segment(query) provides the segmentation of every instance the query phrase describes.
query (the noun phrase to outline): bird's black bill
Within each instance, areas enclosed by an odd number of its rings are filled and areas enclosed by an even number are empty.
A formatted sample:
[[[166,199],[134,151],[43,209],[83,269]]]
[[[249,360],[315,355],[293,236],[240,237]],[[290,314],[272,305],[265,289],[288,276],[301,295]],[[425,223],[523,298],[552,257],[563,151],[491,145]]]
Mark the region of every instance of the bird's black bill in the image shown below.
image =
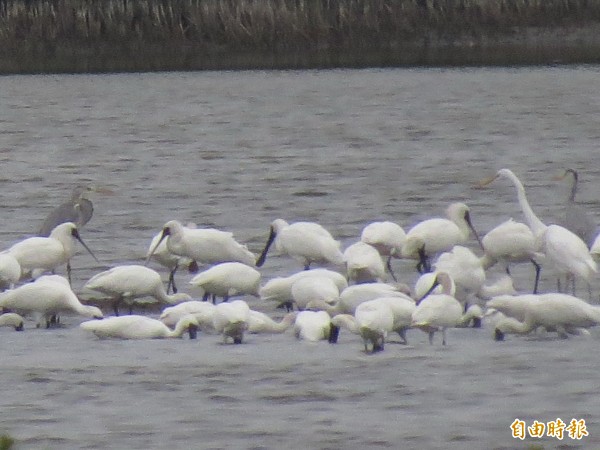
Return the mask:
[[[417,305],[425,298],[429,295],[436,289],[439,284],[439,282],[436,277],[434,282],[428,291],[422,296],[418,299],[416,301],[416,305]]]
[[[164,239],[168,236],[169,236],[170,232],[169,228],[164,228],[162,232],[161,236],[159,240],[156,244],[151,250],[146,258],[144,265],[147,265],[156,250]]]
[[[188,329],[189,338],[191,339],[195,339],[197,338],[198,326],[191,324]]]
[[[73,229],[72,234],[73,238],[74,236],[88,252],[94,259],[96,262],[100,262],[99,261],[88,246],[85,243],[80,236],[78,231],[77,229]]]
[[[275,230],[271,227],[270,233],[266,244],[261,254],[258,259],[257,258],[256,265],[257,267],[261,267],[264,263],[266,259],[268,251],[274,240],[275,240],[276,234]]]
[[[469,227],[473,233],[481,249],[485,252],[485,250],[482,242],[476,230],[471,221],[470,214],[468,211],[465,214],[464,218]]]
[[[330,324],[330,333],[329,335],[328,342],[332,344],[336,344],[338,341],[340,331],[340,327],[336,326],[337,325]]]

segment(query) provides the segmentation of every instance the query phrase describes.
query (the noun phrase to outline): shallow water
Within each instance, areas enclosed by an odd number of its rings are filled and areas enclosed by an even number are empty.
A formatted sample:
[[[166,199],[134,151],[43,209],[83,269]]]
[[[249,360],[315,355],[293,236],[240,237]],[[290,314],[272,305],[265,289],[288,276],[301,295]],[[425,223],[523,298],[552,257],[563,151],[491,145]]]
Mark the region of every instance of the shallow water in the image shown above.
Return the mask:
[[[596,164],[600,105],[599,66],[457,70],[420,69],[277,72],[220,72],[108,75],[0,77],[0,187],[4,195],[1,244],[5,247],[35,232],[50,209],[67,197],[75,184],[92,182],[115,190],[115,196],[94,196],[95,215],[81,234],[102,263],[98,264],[82,250],[73,260],[75,290],[106,266],[143,261],[150,239],[170,218],[229,230],[258,254],[273,219],[317,220],[346,245],[357,240],[365,223],[388,218],[407,228],[423,218],[442,215],[448,203],[461,200],[470,205],[475,226],[482,234],[510,216],[522,221],[513,186],[502,180],[481,191],[472,184],[502,167],[512,168],[525,184],[534,210],[547,224],[560,220],[568,187],[551,179],[567,166],[580,170],[580,199],[596,217],[600,215]],[[588,448],[600,446],[600,416],[594,397],[599,360],[594,356],[599,334],[560,340],[551,335],[533,338],[509,337],[505,343],[494,343],[489,330],[459,329],[448,331],[449,346],[430,345],[424,332],[409,331],[410,346],[399,345],[395,336],[380,355],[364,355],[359,337],[343,334],[339,345],[298,343],[289,332],[281,336],[250,335],[243,346],[223,345],[217,336],[205,335],[194,341],[101,341],[80,331],[77,317],[65,317],[63,329],[37,330],[31,321],[23,334],[2,329],[2,419],[0,431],[15,437],[19,448],[253,448],[523,448],[538,443],[547,448]],[[528,422],[585,419],[590,436],[578,440],[553,438],[514,440],[509,426],[517,417]],[[300,269],[292,260],[273,257],[261,269],[265,280]],[[519,290],[530,289],[532,269],[524,265],[513,270]],[[416,277],[412,263],[394,262],[403,281],[412,283]],[[274,306],[248,297],[251,306],[281,318]],[[551,291],[555,280],[546,272],[541,289]],[[181,272],[178,285],[183,291],[190,275]]]

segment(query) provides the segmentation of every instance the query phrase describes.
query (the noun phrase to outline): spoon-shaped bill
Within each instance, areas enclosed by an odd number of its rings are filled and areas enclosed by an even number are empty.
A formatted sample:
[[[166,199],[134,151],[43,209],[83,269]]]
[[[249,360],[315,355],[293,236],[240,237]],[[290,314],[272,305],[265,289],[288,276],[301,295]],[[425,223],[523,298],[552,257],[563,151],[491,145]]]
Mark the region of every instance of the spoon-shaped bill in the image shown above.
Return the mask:
[[[74,228],[71,233],[73,237],[77,239],[81,244],[88,252],[94,259],[96,262],[100,262],[99,261],[88,246],[85,243],[80,236],[79,231],[75,228]]]
[[[159,240],[158,241],[148,254],[145,261],[145,265],[148,265],[148,263],[155,252],[156,250],[164,239],[168,236],[169,236],[170,232],[169,228],[164,228],[161,235]]]
[[[261,254],[258,259],[257,258],[256,265],[257,267],[261,267],[264,263],[266,259],[268,251],[270,247],[274,241],[276,237],[276,232],[272,226],[270,232],[268,239],[264,248]]]

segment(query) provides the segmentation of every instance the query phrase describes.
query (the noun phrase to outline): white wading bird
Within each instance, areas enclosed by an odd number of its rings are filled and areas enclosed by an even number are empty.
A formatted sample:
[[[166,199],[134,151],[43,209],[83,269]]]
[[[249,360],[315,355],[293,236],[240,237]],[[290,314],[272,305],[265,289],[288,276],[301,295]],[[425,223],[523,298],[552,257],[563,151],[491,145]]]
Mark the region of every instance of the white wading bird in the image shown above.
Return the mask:
[[[382,282],[385,277],[385,266],[380,254],[374,247],[361,241],[359,241],[346,248],[343,254],[346,266],[346,271],[348,280],[358,283],[371,282]]]
[[[42,276],[33,282],[25,284],[15,289],[0,294],[0,308],[23,313],[31,313],[37,316],[37,327],[44,323],[49,328],[51,317],[64,313],[73,313],[91,318],[99,319],[104,318],[101,310],[95,306],[83,305],[69,286],[68,280],[56,275],[51,276]]]
[[[416,269],[421,273],[431,271],[430,259],[442,252],[449,251],[456,245],[466,243],[471,231],[477,240],[482,245],[477,233],[471,222],[470,211],[467,205],[458,202],[450,204],[446,210],[447,218],[434,218],[423,221],[412,227],[408,232],[402,250],[403,258],[420,260]]]
[[[181,223],[175,220],[171,220],[164,225],[161,236],[155,246],[149,253],[146,260],[146,265],[164,238],[167,239],[167,249],[173,254],[189,258],[195,263],[208,264],[214,264],[224,262],[240,262],[250,266],[255,266],[255,256],[246,246],[239,243],[235,240],[232,233],[214,229],[185,228]]]
[[[213,316],[213,327],[216,332],[223,334],[223,342],[226,343],[228,338],[232,339],[234,344],[242,344],[244,333],[249,328],[250,313],[250,309],[246,302],[242,300],[236,300],[232,302],[222,303],[216,305]]]
[[[257,270],[247,265],[237,262],[226,262],[215,265],[193,277],[189,284],[204,289],[204,300],[207,300],[211,294],[213,303],[215,303],[217,297],[223,298],[223,301],[227,301],[230,297],[238,295],[252,295],[258,297],[261,275]]]
[[[297,314],[294,325],[294,333],[297,339],[315,342],[322,340],[329,340],[331,333],[331,319],[328,313],[324,311],[302,311]]]
[[[495,340],[503,340],[506,333],[527,334],[540,327],[544,327],[548,331],[555,331],[564,339],[568,333],[577,334],[579,329],[592,327],[600,323],[600,308],[589,304],[582,300],[571,295],[559,293],[539,294],[535,299],[521,301],[519,306],[521,310],[516,314],[514,308],[508,308],[506,300],[493,299],[488,302],[489,307],[497,310],[509,316],[498,321],[495,326]]]
[[[0,315],[0,327],[5,326],[9,327],[13,327],[17,331],[22,331],[24,328],[24,321],[23,317],[18,314],[14,313],[5,313]]]
[[[399,290],[394,286],[384,283],[365,283],[356,285],[349,286],[340,293],[339,301],[332,305],[317,299],[311,300],[305,308],[313,310],[322,310],[327,312],[332,317],[338,314],[349,314],[353,315],[356,309],[361,303],[381,297],[398,297],[414,301],[404,292]]]
[[[391,261],[392,257],[401,258],[402,247],[406,239],[406,234],[403,228],[399,225],[390,221],[372,222],[363,228],[361,235],[361,241],[370,245],[377,249],[381,256],[387,258],[386,267],[395,281],[397,281],[391,267]]]
[[[18,261],[14,256],[7,252],[2,252],[4,253],[0,253],[0,290],[12,289],[21,278],[21,267]]]
[[[281,254],[285,254],[302,263],[306,271],[310,268],[311,263],[328,263],[336,265],[342,265],[344,261],[343,255],[340,250],[340,242],[335,240],[327,230],[319,224],[311,222],[298,222],[289,224],[282,219],[277,219],[272,222],[268,239],[263,251],[256,262],[256,266],[261,267],[265,261],[270,247],[274,242],[276,251]]]
[[[332,344],[337,341],[336,337],[340,327],[344,327],[348,329],[352,332],[360,334],[364,342],[365,353],[369,353],[369,344],[371,344],[371,353],[383,351],[386,337],[389,332],[393,330],[394,321],[393,312],[389,305],[385,302],[375,299],[360,304],[356,309],[354,315],[344,314],[337,315],[331,319],[331,334],[329,340]]]
[[[177,323],[174,330],[172,330],[160,321],[146,316],[132,315],[128,316],[114,317],[106,318],[102,320],[90,321],[86,321],[80,324],[81,329],[92,332],[100,338],[133,339],[149,339],[172,338],[180,338],[186,331],[189,335],[190,339],[195,339],[198,326],[198,322],[193,315],[184,315]]]
[[[567,279],[567,286],[571,280],[573,284],[573,293],[575,289],[575,278],[579,277],[585,280],[590,287],[590,279],[597,271],[597,266],[591,255],[587,246],[578,236],[565,228],[558,225],[552,225],[546,226],[534,213],[528,202],[523,185],[514,173],[505,168],[498,171],[496,175],[480,183],[482,187],[501,177],[509,179],[516,188],[519,203],[526,221],[536,239],[537,247],[545,254],[545,258],[553,267],[559,276],[565,275]]]
[[[482,241],[484,252],[481,262],[482,266],[486,270],[499,262],[503,264],[507,273],[510,274],[509,265],[513,263],[531,262],[535,268],[535,279],[533,293],[537,293],[541,267],[537,260],[542,260],[544,257],[543,253],[538,252],[538,244],[532,231],[526,224],[515,221],[511,218],[492,229],[483,237]]]
[[[49,237],[31,237],[17,243],[10,247],[7,252],[15,258],[21,267],[23,277],[31,274],[34,279],[45,272],[52,272],[58,267],[64,264],[67,264],[67,274],[69,281],[71,271],[70,260],[75,253],[77,241],[97,260],[93,253],[82,240],[75,224],[71,222],[67,222],[59,225],[52,230]]]
[[[305,310],[309,302],[314,301],[321,301],[331,305],[335,304],[339,299],[340,293],[338,287],[330,277],[315,275],[302,277],[293,283],[291,290],[292,299],[298,310]]]
[[[341,274],[337,272],[322,268],[303,270],[287,277],[276,277],[270,280],[259,289],[259,295],[262,300],[274,301],[291,309],[293,297],[292,288],[295,283],[302,278],[307,277],[326,277],[331,279],[337,287],[338,293],[345,289],[348,285],[346,278]],[[312,290],[311,295],[317,291],[322,292],[327,296],[327,292],[333,293],[334,289],[330,287],[329,283],[325,283],[327,287],[323,286],[324,290],[322,291],[319,288],[319,283],[315,280],[315,288]],[[312,283],[306,285],[310,287]]]
[[[170,270],[166,292],[169,293],[170,289],[172,288],[173,293],[177,293],[177,288],[175,282],[175,272],[181,267],[189,267],[192,262],[190,259],[171,253],[168,249],[166,240],[161,240],[162,230],[152,238],[145,258],[151,258],[162,266]],[[193,224],[188,224],[187,228],[196,228]]]
[[[451,295],[452,281],[449,275],[444,272],[439,272],[436,276],[435,281],[430,290],[433,291],[437,284],[441,285],[443,290],[442,294],[429,294],[424,298],[418,302],[415,310],[412,316],[412,326],[421,329],[429,334],[429,341],[432,345],[435,332],[441,330],[443,335],[442,345],[446,345],[446,329],[458,326],[463,321],[463,306]]]
[[[294,325],[296,314],[294,311],[287,314],[278,322],[277,322],[264,313],[250,309],[250,313],[247,332],[255,334],[272,333],[282,333]]]
[[[213,327],[212,319],[215,309],[215,305],[209,302],[190,300],[192,301],[186,301],[173,306],[165,307],[161,314],[159,320],[169,327],[173,328],[182,317],[188,314],[194,315],[199,322],[199,326],[202,331],[215,331],[211,328]]]
[[[188,301],[192,299],[188,294],[182,293],[167,295],[166,291],[160,276],[156,271],[147,267],[139,265],[121,265],[95,275],[84,285],[84,289],[95,291],[102,293],[109,296],[116,316],[119,315],[118,307],[123,302],[131,304],[135,299],[143,297],[152,297],[161,303],[172,304]]]
[[[478,293],[484,284],[486,279],[485,270],[479,257],[474,254],[471,250],[463,246],[455,245],[449,252],[445,252],[440,255],[434,264],[434,268],[436,272],[445,272],[450,275],[455,285],[456,289],[454,296],[463,304],[468,304],[471,297]]]

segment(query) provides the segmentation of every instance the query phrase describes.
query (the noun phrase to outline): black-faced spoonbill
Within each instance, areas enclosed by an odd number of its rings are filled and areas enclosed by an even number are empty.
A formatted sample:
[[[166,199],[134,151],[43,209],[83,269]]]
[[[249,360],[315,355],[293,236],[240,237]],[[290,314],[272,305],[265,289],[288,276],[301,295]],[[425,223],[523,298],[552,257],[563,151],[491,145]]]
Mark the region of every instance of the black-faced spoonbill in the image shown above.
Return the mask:
[[[188,314],[182,317],[177,323],[174,330],[172,330],[159,320],[144,316],[134,315],[115,317],[110,317],[100,321],[87,321],[80,324],[81,329],[92,332],[97,336],[101,338],[132,339],[147,339],[178,338],[187,332],[190,338],[195,340],[198,327],[198,322],[193,315]]]
[[[489,307],[510,316],[498,321],[495,326],[495,340],[503,340],[506,333],[527,334],[542,326],[548,331],[556,331],[564,339],[569,333],[576,334],[580,328],[588,328],[600,324],[600,307],[591,305],[581,299],[567,294],[557,293],[549,293],[547,294],[540,294],[520,303],[522,317],[517,318],[516,314],[508,308],[510,301],[493,299],[488,303]]]
[[[391,260],[393,257],[398,258],[402,257],[401,252],[406,238],[406,234],[403,228],[399,225],[390,221],[380,221],[371,223],[364,227],[361,234],[361,241],[370,245],[377,249],[381,256],[387,258],[386,263],[386,267],[395,281],[397,281],[391,267]]]
[[[24,328],[24,321],[23,317],[18,314],[14,313],[4,313],[0,315],[0,327],[5,326],[9,327],[13,327],[17,331],[22,331]]]
[[[421,273],[431,271],[430,259],[440,253],[451,250],[456,245],[465,244],[471,231],[481,246],[481,241],[471,221],[469,206],[463,203],[457,202],[449,205],[446,210],[447,218],[434,218],[425,220],[415,225],[408,232],[402,250],[402,258],[419,260],[417,270]]]
[[[356,309],[354,315],[342,314],[334,316],[331,320],[332,328],[342,326],[347,328],[351,331],[360,334],[364,342],[365,353],[383,351],[386,337],[393,329],[394,322],[393,313],[389,305],[385,302],[375,299],[360,304]],[[334,337],[339,331],[331,332]],[[331,337],[330,342],[334,343]],[[371,345],[370,351],[369,344]]]
[[[38,327],[45,322],[46,327],[50,327],[50,317],[65,313],[72,313],[91,318],[99,319],[103,318],[102,312],[99,308],[89,305],[83,305],[69,286],[68,280],[57,275],[43,276],[34,281],[0,294],[0,307],[21,313],[32,313],[38,317]]]
[[[255,266],[255,256],[246,246],[239,243],[235,240],[232,233],[214,229],[189,228],[184,226],[176,220],[171,220],[164,225],[162,233],[156,245],[149,253],[146,260],[146,264],[163,240],[167,238],[167,248],[173,254],[189,258],[197,263],[206,264],[212,264],[224,262],[240,262],[250,266]]]
[[[115,315],[119,315],[118,307],[123,302],[131,302],[137,298],[146,297],[152,297],[162,303],[173,304],[191,300],[191,296],[185,293],[167,294],[160,276],[156,271],[147,267],[140,265],[121,265],[95,275],[84,285],[84,289],[100,292],[106,295],[110,296]]]
[[[191,285],[204,289],[204,298],[206,301],[211,294],[213,302],[215,304],[217,296],[223,298],[223,301],[227,301],[230,297],[238,295],[252,295],[258,297],[261,275],[256,269],[239,262],[226,262],[215,265],[193,277],[190,282]]]
[[[67,222],[59,225],[54,228],[48,237],[31,237],[15,244],[6,251],[11,255],[15,257],[21,267],[22,273],[22,277],[30,273],[35,278],[46,271],[53,272],[59,265],[67,264],[67,277],[70,281],[71,268],[70,261],[76,250],[75,246],[77,241],[85,248],[96,261],[98,260],[80,236],[77,226],[71,222]]]
[[[412,315],[412,326],[421,329],[429,334],[429,341],[432,345],[435,332],[441,330],[443,335],[442,345],[446,345],[446,329],[455,327],[461,323],[463,314],[463,306],[451,295],[452,283],[451,277],[443,271],[436,275],[435,281],[430,290],[432,291],[438,284],[442,286],[443,292],[440,294],[429,294],[424,298],[418,302],[415,310]]]
[[[311,222],[298,222],[290,224],[282,219],[276,219],[271,224],[269,236],[263,251],[256,262],[256,266],[261,267],[265,261],[270,247],[274,242],[276,251],[281,254],[285,254],[302,263],[306,271],[310,268],[311,263],[327,263],[341,266],[344,262],[343,254],[340,250],[340,242],[335,240],[329,232],[319,224]]]

